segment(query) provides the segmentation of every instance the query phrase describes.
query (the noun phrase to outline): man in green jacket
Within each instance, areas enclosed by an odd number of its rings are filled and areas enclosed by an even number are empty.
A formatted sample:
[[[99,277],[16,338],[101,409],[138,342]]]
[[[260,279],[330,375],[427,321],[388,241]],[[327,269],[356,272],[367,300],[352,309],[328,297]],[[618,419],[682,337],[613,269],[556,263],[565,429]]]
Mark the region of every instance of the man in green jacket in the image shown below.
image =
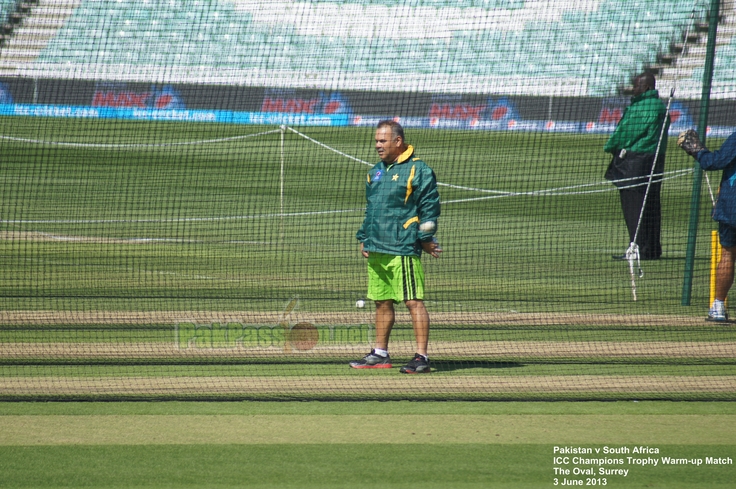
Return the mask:
[[[661,233],[661,209],[660,198],[662,175],[664,167],[669,120],[665,121],[667,111],[666,107],[659,97],[654,76],[648,72],[634,78],[633,84],[634,90],[631,104],[625,111],[614,132],[604,146],[604,151],[612,154],[613,158],[604,176],[618,187],[623,212],[629,235],[629,244],[635,241],[639,247],[640,257],[644,260],[658,260],[662,253],[660,237]],[[650,187],[648,180],[654,164],[654,175]],[[625,256],[613,255],[617,259],[624,259]]]
[[[362,255],[368,260],[368,298],[376,302],[376,347],[364,358],[349,363],[352,368],[392,368],[388,349],[389,337],[395,321],[394,303],[404,302],[411,314],[417,347],[415,357],[399,371],[403,373],[427,373],[431,370],[428,355],[429,317],[424,304],[424,275],[420,257],[425,252],[436,258],[442,251],[434,237],[440,213],[440,203],[435,174],[429,166],[414,154],[414,147],[406,144],[403,129],[396,121],[387,120],[379,122],[375,135],[375,147],[381,161],[368,172],[366,183],[367,204],[363,223],[356,235]]]

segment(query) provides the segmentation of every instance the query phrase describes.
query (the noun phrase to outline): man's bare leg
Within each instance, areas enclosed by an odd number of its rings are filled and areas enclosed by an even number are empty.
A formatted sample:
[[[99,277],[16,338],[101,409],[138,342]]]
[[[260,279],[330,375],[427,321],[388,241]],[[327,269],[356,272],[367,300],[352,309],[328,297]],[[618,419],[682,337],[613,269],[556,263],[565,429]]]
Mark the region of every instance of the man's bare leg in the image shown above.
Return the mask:
[[[406,301],[406,305],[410,312],[412,319],[417,348],[416,352],[426,357],[428,350],[428,344],[430,321],[428,313],[422,300],[411,300]]]
[[[376,342],[375,347],[387,351],[391,332],[395,321],[395,312],[393,302],[393,300],[386,300],[384,301],[376,301],[376,318],[375,322],[376,332]]]
[[[716,271],[716,299],[723,301],[725,301],[734,280],[734,257],[736,253],[736,247],[723,247],[722,250],[721,258]]]

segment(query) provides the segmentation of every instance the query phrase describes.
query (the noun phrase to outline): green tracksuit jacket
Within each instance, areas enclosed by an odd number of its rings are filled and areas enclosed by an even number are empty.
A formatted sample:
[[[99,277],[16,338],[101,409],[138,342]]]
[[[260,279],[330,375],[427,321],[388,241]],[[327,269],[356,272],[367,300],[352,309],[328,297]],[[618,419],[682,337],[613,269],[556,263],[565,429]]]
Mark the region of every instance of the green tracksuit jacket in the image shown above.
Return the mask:
[[[603,148],[605,152],[617,154],[623,149],[636,153],[655,154],[662,126],[666,113],[666,105],[660,100],[658,90],[650,90],[640,95],[632,98],[630,106],[625,109],[624,113],[615,130]],[[660,151],[663,152],[667,146],[667,130],[665,130]]]
[[[437,225],[431,233],[419,232],[419,223],[433,221],[438,224],[440,213],[440,201],[435,175],[432,169],[419,158],[414,155],[414,147],[410,146],[399,158],[396,163],[390,164],[379,162],[367,173],[366,192],[367,203],[364,220],[355,237],[363,244],[364,251],[383,253],[398,256],[421,256],[422,251],[421,242],[430,242],[437,229]]]

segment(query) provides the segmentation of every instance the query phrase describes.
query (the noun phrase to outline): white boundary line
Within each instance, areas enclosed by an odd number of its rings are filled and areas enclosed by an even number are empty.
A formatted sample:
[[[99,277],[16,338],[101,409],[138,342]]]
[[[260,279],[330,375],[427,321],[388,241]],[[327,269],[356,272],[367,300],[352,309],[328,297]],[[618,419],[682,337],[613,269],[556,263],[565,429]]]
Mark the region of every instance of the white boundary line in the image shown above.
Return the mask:
[[[92,143],[79,143],[38,140],[0,135],[0,139],[12,141],[44,145],[104,149],[111,149],[134,148],[136,149],[195,145],[206,144],[211,144],[234,141],[281,132],[281,129],[273,129],[275,130],[266,131],[259,133],[205,140],[176,142],[152,144],[114,144]]]
[[[18,224],[114,224],[119,223],[123,224],[128,223],[170,223],[193,222],[210,222],[230,220],[241,220],[284,217],[295,217],[317,215],[359,212],[363,212],[365,209],[354,209],[333,210],[325,211],[316,211],[285,213],[277,213],[250,215],[214,217],[190,218],[158,219],[123,219],[101,220],[0,220],[1,223]]]

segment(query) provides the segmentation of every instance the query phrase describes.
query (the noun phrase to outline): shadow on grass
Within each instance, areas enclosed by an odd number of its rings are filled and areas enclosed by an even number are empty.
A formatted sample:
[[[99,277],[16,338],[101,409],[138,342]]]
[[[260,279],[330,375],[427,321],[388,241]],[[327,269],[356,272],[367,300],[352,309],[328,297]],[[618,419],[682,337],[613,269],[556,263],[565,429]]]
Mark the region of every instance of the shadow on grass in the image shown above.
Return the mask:
[[[517,362],[507,362],[477,361],[462,361],[440,360],[432,360],[431,367],[434,372],[455,372],[465,370],[489,369],[487,370],[509,369],[518,368],[527,366],[525,364]]]

